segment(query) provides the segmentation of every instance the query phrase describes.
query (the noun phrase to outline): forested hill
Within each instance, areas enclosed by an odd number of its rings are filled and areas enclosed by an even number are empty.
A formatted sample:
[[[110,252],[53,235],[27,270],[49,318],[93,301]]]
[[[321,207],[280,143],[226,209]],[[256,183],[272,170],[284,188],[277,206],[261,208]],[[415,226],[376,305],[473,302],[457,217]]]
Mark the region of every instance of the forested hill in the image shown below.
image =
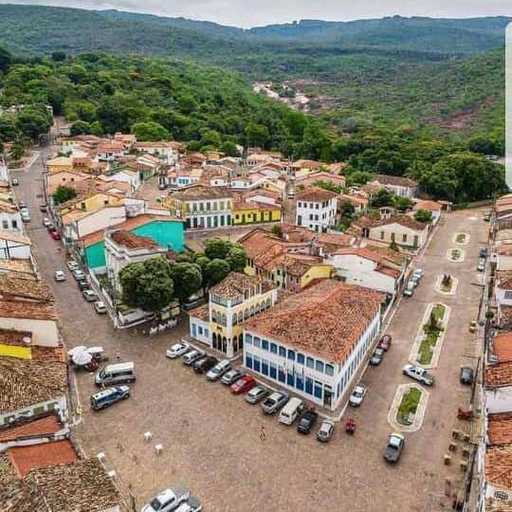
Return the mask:
[[[481,18],[462,20],[393,17],[379,20],[365,20],[350,22],[331,22],[307,20],[292,24],[276,25],[247,30],[219,25],[214,23],[114,11],[90,11],[77,9],[6,4],[0,6],[0,44],[15,53],[21,52],[39,54],[60,50],[70,53],[79,53],[99,50],[117,53],[139,53],[151,55],[167,55],[171,53],[176,57],[191,57],[229,66],[231,56],[259,55],[262,59],[270,53],[281,53],[284,59],[289,51],[317,48],[328,54],[344,52],[371,50],[383,52],[409,52],[416,54],[451,56],[476,53],[503,45],[505,26],[509,20],[505,17]]]

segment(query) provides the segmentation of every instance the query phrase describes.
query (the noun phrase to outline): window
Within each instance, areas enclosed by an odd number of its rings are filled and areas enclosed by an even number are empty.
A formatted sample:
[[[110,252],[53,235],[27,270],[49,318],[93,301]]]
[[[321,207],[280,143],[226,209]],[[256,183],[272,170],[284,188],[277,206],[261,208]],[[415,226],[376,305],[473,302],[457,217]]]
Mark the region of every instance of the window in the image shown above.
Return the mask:
[[[307,367],[313,369],[314,367],[314,359],[310,357],[308,357],[307,360]]]
[[[324,372],[324,363],[321,361],[317,360],[316,363],[316,371],[322,373]]]
[[[294,387],[295,381],[294,374],[292,373],[288,373],[287,376],[287,385],[293,387]]]
[[[268,361],[264,360],[262,360],[261,365],[261,373],[266,376],[270,375],[269,374],[269,366]]]
[[[246,334],[245,337],[245,343],[248,345],[252,345],[252,339],[253,341],[252,335],[248,334]]]
[[[314,392],[314,396],[319,399],[322,399],[323,391],[322,387],[322,383],[315,381]]]
[[[8,221],[7,220],[3,220],[2,222],[2,226],[4,230],[7,230],[9,227]]]
[[[295,361],[295,352],[291,350],[288,350],[288,359],[292,361]]]
[[[281,368],[279,368],[278,375],[278,380],[283,383],[285,382],[285,374],[283,369]]]
[[[256,348],[260,348],[261,344],[260,343],[260,338],[256,337],[254,337],[254,345]]]
[[[406,243],[407,241],[407,234],[403,234],[402,239],[403,243]]]
[[[246,354],[246,367],[250,369],[254,368],[253,367],[253,363],[252,356],[250,354]]]
[[[261,365],[260,364],[260,360],[259,358],[255,356],[253,362],[253,368],[255,372],[260,372]]]
[[[333,365],[327,364],[325,366],[325,373],[330,376],[333,376],[334,374],[334,369]]]
[[[262,349],[268,351],[269,347],[269,342],[266,340],[262,340]]]
[[[383,232],[385,231],[381,231],[380,234],[380,239],[383,240],[384,240],[385,233]]]
[[[313,393],[313,381],[311,378],[307,377],[306,379],[305,388],[305,392],[308,394],[312,395]]]
[[[277,345],[275,343],[271,343],[270,346],[270,352],[276,354],[277,354]]]
[[[275,364],[274,363],[270,363],[270,365],[269,374],[270,378],[275,379],[277,378],[277,368]]]
[[[303,354],[299,353],[297,355],[297,363],[303,365],[305,362],[305,356]]]
[[[286,357],[286,349],[284,347],[280,346],[279,347],[279,355],[282,357]]]
[[[16,220],[12,220],[12,228],[14,229],[18,229],[18,224]]]
[[[296,386],[295,386],[298,390],[303,391],[304,389],[304,380],[302,377],[298,376],[296,376]]]
[[[198,326],[198,333],[201,335],[203,335],[203,328],[200,326]]]

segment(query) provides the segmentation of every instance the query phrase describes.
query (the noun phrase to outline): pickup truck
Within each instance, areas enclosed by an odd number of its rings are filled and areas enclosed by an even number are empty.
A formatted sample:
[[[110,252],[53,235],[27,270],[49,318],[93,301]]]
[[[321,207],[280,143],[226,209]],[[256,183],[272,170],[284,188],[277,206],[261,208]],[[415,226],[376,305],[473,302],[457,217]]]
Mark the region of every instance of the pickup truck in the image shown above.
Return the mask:
[[[434,385],[434,377],[431,375],[422,367],[410,364],[408,364],[403,367],[403,374],[425,385],[430,386]]]

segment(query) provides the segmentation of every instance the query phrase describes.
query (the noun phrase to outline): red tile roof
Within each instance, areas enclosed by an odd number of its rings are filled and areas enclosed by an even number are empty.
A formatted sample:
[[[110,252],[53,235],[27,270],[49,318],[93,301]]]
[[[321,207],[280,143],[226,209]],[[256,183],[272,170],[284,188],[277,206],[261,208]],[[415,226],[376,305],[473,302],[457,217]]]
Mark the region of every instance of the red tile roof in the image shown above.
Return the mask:
[[[9,300],[0,300],[0,317],[42,320],[50,320],[57,321],[58,319],[56,309],[54,303],[33,302],[22,300]]]
[[[193,317],[205,322],[209,321],[209,304],[205,304],[200,306],[189,311],[188,316]]]
[[[56,414],[51,414],[40,418],[28,421],[14,426],[9,426],[5,428],[0,428],[0,443],[3,442],[14,441],[23,438],[46,436],[55,434],[64,428],[64,425],[61,423]]]
[[[497,358],[500,363],[512,361],[512,332],[502,332],[493,339],[494,352]]]
[[[297,194],[295,198],[295,202],[299,201],[303,201],[320,202],[328,201],[337,197],[336,193],[317,187],[311,187],[306,190]]]
[[[505,362],[489,365],[485,369],[484,380],[485,386],[492,388],[497,387],[512,386],[512,361]]]
[[[78,460],[76,452],[72,444],[69,440],[65,440],[37,445],[11,448],[7,450],[10,461],[18,473],[22,479],[33,469],[62,464],[69,464]]]
[[[160,246],[150,238],[137,235],[126,230],[121,229],[113,232],[109,235],[112,241],[129,249],[156,249]]]
[[[371,183],[375,182],[382,185],[396,186],[413,188],[417,187],[417,182],[409,178],[398,176],[378,174],[375,178]]]
[[[322,280],[317,284],[286,298],[275,306],[245,323],[245,329],[263,336],[275,339],[308,353],[315,354],[329,361],[336,362],[343,361],[380,311],[380,306],[384,298],[383,294],[361,287],[348,285],[334,280]]]
[[[507,413],[493,414],[488,415],[488,426],[487,433],[490,445],[497,445],[512,444],[512,412],[505,412]]]
[[[512,448],[509,444],[504,446],[490,447],[487,450],[485,458],[485,476],[487,481],[498,488],[507,489],[512,489]]]

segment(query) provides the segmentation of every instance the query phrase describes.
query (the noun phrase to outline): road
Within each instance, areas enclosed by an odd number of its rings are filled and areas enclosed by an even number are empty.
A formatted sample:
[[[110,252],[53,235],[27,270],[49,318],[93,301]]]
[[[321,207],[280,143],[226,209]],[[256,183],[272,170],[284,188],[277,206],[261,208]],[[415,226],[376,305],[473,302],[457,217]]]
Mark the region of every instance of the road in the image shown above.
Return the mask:
[[[354,512],[390,511],[405,508],[410,511],[437,511],[451,508],[451,499],[444,497],[446,477],[455,483],[463,476],[457,468],[459,450],[451,467],[444,466],[442,461],[449,444],[457,408],[468,399],[469,391],[458,383],[458,366],[472,361],[475,345],[467,330],[468,322],[476,317],[481,290],[477,283],[476,263],[480,244],[486,243],[486,227],[477,211],[456,212],[446,216],[420,262],[426,273],[413,298],[402,301],[387,331],[393,335],[393,344],[382,365],[367,371],[363,379],[369,385],[369,393],[360,409],[352,413],[358,425],[357,433],[351,438],[339,428],[331,443],[323,446],[311,436],[300,436],[294,428],[281,425],[273,417],[263,417],[258,407],[251,407],[240,397],[234,397],[220,384],[208,383],[177,361],[172,362],[164,357],[165,348],[187,331],[184,322],[172,332],[153,338],[141,337],[135,333],[114,330],[108,318],[98,316],[82,298],[70,274],[66,283],[54,283],[53,271],[65,268],[64,251],[42,228],[37,196],[40,192],[42,167],[39,159],[27,173],[18,175],[21,183],[17,192],[31,206],[32,220],[29,230],[40,271],[53,287],[66,345],[103,345],[112,358],[134,361],[138,378],[130,399],[100,413],[92,413],[87,406],[89,395],[94,391],[93,376],[85,373],[76,375],[83,412],[82,420],[75,430],[78,441],[88,454],[105,453],[108,466],[115,469],[123,489],[132,492],[139,506],[157,491],[168,486],[185,485],[201,499],[209,512],[274,511],[340,510],[346,508]],[[423,425],[418,432],[406,435],[406,448],[402,459],[396,467],[386,465],[381,456],[391,428],[386,417],[398,385],[409,381],[401,373],[427,305],[441,300],[452,309],[439,365],[434,371],[438,383],[431,392]],[[452,238],[459,230],[471,235],[464,262],[454,264],[447,260],[446,251],[453,246]],[[437,276],[447,271],[459,279],[456,296],[443,298],[433,289]],[[153,446],[159,442],[163,445],[162,455],[156,455]],[[150,443],[144,442],[143,433],[150,431],[154,437]]]

